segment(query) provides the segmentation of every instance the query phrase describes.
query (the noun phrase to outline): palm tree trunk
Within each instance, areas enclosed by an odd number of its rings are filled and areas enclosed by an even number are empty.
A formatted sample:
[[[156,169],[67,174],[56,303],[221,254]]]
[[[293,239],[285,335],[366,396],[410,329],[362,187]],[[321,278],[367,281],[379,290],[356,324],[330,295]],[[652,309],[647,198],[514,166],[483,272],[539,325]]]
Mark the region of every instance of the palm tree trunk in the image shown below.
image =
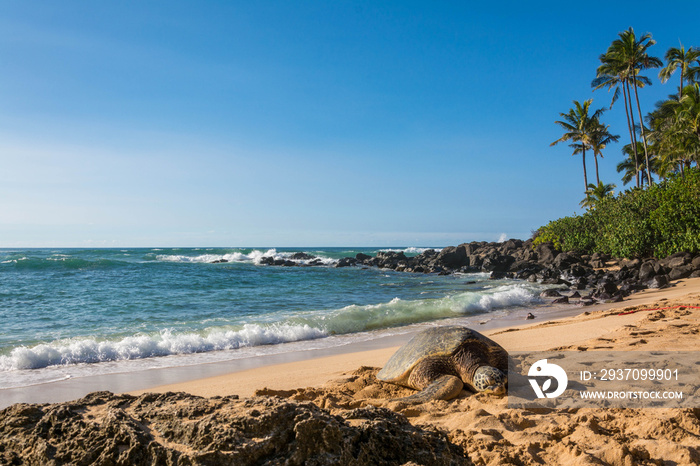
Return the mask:
[[[634,158],[635,165],[636,179],[636,183],[637,187],[640,187],[639,167],[638,162],[636,142],[634,135],[633,128],[634,123],[633,118],[630,123],[630,110],[628,104],[628,95],[627,91],[626,80],[621,83],[623,91],[623,96],[625,107],[627,120],[631,143],[635,159]]]
[[[633,84],[635,96],[640,122],[641,133],[645,155],[647,179],[649,185],[653,184],[653,180],[651,176],[647,142],[646,143],[645,130],[641,109],[638,96],[638,91],[636,81],[636,76],[633,75]]]
[[[596,180],[598,186],[600,183],[599,174],[599,170],[597,158],[597,155],[594,151],[594,156],[596,175]]]
[[[584,183],[585,185],[584,194],[586,190],[587,192],[588,187],[587,172],[586,168],[585,155],[585,146],[582,150],[583,171],[584,177]]]

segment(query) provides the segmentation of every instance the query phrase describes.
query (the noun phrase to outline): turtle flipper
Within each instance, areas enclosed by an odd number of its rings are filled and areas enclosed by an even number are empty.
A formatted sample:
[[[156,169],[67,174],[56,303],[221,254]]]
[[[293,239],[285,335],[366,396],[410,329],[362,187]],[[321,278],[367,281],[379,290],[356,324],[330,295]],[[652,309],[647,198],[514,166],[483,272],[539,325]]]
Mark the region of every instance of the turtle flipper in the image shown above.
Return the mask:
[[[431,383],[421,391],[415,394],[398,400],[406,403],[415,404],[423,403],[435,400],[449,400],[456,397],[461,391],[464,385],[462,381],[459,377],[452,375],[442,375]]]

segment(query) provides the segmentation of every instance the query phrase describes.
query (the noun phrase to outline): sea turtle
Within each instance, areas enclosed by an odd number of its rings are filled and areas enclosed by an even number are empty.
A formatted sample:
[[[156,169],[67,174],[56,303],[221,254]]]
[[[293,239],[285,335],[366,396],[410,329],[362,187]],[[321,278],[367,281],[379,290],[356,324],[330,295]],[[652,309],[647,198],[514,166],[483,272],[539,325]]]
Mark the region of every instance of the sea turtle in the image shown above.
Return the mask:
[[[508,355],[505,349],[490,339],[475,331],[463,326],[445,326],[429,328],[418,333],[395,353],[377,375],[378,379],[422,391],[401,400],[406,402],[419,403],[439,399],[448,400],[457,396],[464,387],[479,392],[505,393],[506,375],[508,368]]]

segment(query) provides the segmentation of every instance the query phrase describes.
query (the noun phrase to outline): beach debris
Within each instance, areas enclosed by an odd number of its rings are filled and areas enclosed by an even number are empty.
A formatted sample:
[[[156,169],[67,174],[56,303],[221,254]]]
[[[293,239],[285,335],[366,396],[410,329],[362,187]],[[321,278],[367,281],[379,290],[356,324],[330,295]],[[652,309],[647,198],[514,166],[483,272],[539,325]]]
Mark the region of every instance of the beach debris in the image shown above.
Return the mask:
[[[377,379],[422,391],[399,400],[408,403],[422,403],[432,400],[447,400],[457,397],[463,388],[478,392],[492,393],[501,395],[505,393],[508,354],[505,349],[480,333],[466,327],[458,326],[431,327],[417,334],[396,352],[377,375]]]
[[[0,464],[175,465],[179,464],[254,465],[319,465],[398,464],[472,465],[462,447],[451,443],[447,434],[432,427],[412,426],[404,416],[384,408],[364,407],[333,415],[310,402],[299,402],[273,397],[258,397],[240,400],[236,396],[203,398],[183,393],[145,394],[140,396],[118,395],[107,392],[95,392],[79,400],[63,403],[37,405],[17,404],[0,411]]]

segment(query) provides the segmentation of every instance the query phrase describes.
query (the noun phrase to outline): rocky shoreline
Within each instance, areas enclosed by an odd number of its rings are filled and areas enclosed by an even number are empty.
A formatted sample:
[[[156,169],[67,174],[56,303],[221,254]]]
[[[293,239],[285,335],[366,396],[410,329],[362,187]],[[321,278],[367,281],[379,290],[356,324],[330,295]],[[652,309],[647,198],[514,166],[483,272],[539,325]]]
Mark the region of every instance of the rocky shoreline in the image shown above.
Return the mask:
[[[439,251],[431,249],[414,256],[407,256],[402,252],[388,251],[372,256],[362,253],[339,260],[335,267],[365,266],[412,273],[452,274],[457,273],[490,273],[493,279],[510,278],[568,287],[569,293],[563,294],[556,290],[545,291],[544,297],[554,298],[554,303],[563,304],[573,300],[584,305],[596,302],[619,302],[632,293],[650,288],[664,288],[670,286],[672,281],[690,277],[700,277],[700,254],[681,252],[662,259],[617,259],[604,254],[582,255],[572,251],[566,252],[556,249],[552,243],[542,243],[533,247],[533,240],[511,239],[505,242],[474,242],[447,247]],[[299,251],[287,259],[263,258],[261,264],[275,266],[322,266],[321,259]]]

